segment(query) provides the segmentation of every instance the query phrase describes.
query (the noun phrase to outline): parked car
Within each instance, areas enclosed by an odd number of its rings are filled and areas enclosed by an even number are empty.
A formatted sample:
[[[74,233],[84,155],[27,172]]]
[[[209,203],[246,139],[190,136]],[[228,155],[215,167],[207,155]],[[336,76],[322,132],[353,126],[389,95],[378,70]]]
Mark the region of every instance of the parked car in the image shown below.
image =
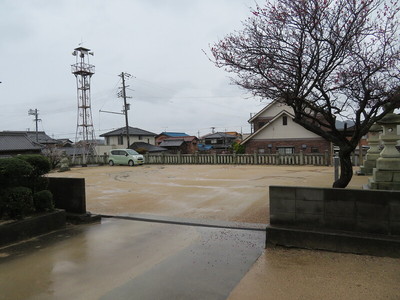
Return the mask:
[[[115,149],[110,151],[109,155],[108,162],[110,166],[117,165],[127,165],[131,166],[138,165],[142,165],[144,162],[144,156],[131,149]]]

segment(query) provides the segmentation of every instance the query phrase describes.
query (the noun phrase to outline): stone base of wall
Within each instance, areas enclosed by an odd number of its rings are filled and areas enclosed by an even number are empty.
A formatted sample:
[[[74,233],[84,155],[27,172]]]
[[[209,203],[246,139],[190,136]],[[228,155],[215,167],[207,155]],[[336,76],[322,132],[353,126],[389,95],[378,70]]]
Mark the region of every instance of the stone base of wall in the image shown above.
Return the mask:
[[[3,224],[0,225],[0,247],[5,245],[14,243],[37,236],[48,233],[52,231],[60,229],[65,228],[66,224],[66,214],[64,210],[56,210],[56,211],[45,213],[39,215],[27,217],[25,219]]]
[[[393,257],[400,258],[400,238],[395,237],[354,233],[354,232],[329,231],[325,230],[312,230],[297,228],[274,226],[268,226],[266,230],[267,240],[267,247],[280,245],[286,247],[303,248],[307,249],[322,250],[346,253],[362,254],[367,255]]]

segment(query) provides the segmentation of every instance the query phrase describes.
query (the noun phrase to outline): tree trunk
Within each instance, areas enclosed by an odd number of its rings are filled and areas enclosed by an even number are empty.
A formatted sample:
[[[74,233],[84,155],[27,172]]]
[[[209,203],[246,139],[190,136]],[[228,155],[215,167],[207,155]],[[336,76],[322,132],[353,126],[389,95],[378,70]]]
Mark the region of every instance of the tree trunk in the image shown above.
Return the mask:
[[[352,151],[347,149],[344,151],[340,150],[339,152],[340,166],[340,175],[338,179],[333,184],[333,188],[344,188],[348,185],[351,180],[353,175],[353,171],[351,159],[351,155]]]

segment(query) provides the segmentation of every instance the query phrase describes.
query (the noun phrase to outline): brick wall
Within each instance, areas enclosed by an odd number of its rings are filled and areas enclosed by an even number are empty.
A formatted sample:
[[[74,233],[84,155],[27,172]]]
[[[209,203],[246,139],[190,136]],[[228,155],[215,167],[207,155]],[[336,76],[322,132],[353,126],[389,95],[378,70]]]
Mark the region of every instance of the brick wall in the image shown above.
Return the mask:
[[[278,152],[278,147],[295,147],[295,153],[299,153],[301,150],[305,153],[312,153],[312,148],[316,148],[318,151],[318,153],[325,153],[326,151],[331,152],[331,146],[329,142],[321,138],[322,139],[301,139],[279,140],[250,140],[245,144],[246,148],[246,154],[251,154],[255,152],[259,153],[259,149],[264,149],[264,153],[269,153],[274,154]],[[306,148],[301,147],[306,144]],[[267,146],[269,145],[273,146],[270,148]]]

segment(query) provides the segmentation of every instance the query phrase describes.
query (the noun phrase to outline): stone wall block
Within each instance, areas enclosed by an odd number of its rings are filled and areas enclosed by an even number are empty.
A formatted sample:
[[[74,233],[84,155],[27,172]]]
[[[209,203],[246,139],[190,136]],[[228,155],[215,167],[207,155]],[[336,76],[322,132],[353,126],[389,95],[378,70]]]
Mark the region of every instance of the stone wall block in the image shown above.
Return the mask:
[[[270,186],[269,192],[270,194],[270,199],[275,200],[292,200],[296,199],[296,190],[281,186]]]

